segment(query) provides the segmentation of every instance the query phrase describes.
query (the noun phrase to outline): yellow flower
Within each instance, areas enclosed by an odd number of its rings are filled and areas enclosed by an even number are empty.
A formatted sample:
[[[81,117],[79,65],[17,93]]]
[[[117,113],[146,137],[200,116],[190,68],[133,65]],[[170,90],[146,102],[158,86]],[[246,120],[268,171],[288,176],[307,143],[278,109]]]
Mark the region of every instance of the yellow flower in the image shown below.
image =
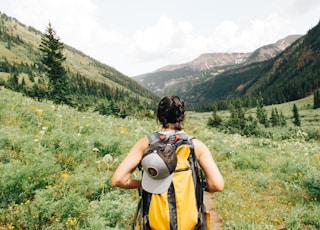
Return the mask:
[[[43,114],[43,110],[41,109],[37,109],[36,111],[38,116],[42,116]]]
[[[60,175],[62,178],[66,178],[69,177],[69,173],[68,175],[65,171],[65,173],[63,173]]]
[[[73,218],[69,217],[66,222],[66,225],[69,226],[74,226],[76,223],[76,218]]]
[[[272,222],[276,223],[280,223],[279,219],[276,218],[272,220],[274,221]]]
[[[127,128],[125,127],[117,127],[117,130],[122,134],[127,133]]]

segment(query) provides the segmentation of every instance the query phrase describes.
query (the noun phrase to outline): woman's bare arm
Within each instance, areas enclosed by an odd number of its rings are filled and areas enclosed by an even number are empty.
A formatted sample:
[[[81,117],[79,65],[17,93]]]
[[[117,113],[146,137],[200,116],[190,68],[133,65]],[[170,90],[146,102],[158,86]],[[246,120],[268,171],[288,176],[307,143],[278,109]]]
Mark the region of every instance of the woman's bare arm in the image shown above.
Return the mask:
[[[143,137],[145,138],[142,138],[138,141],[136,143],[129,152],[126,157],[117,168],[113,175],[112,180],[112,185],[116,187],[120,187],[126,189],[138,188],[141,187],[141,180],[137,179],[132,179],[131,176],[132,172],[135,170],[139,163],[142,157],[144,149],[148,148],[148,141],[147,137]]]
[[[210,192],[220,192],[223,190],[224,186],[224,180],[214,160],[210,151],[206,145],[198,139],[194,139],[193,141],[196,155],[199,161],[200,166],[203,170],[205,174],[206,178],[207,186],[208,184],[207,191]]]

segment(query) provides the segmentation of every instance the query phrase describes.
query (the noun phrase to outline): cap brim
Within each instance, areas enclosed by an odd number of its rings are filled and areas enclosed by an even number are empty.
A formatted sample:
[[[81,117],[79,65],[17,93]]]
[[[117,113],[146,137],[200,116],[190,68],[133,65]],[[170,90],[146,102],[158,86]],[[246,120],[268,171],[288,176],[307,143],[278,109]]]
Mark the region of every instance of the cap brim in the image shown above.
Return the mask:
[[[173,174],[171,174],[165,178],[161,179],[154,179],[150,177],[147,173],[143,173],[142,178],[142,188],[146,191],[150,193],[159,194],[161,194],[167,191],[170,186],[172,179]]]

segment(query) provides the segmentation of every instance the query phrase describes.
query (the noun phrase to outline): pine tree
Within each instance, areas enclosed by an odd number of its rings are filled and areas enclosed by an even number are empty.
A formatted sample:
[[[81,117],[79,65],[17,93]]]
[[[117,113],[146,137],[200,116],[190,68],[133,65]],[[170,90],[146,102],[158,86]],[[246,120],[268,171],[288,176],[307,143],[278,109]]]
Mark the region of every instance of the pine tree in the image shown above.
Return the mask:
[[[11,75],[8,80],[7,83],[7,87],[12,90],[16,91],[20,91],[19,81],[18,74],[19,73],[14,72],[16,73],[11,74]]]
[[[314,109],[320,108],[320,90],[318,90],[314,92]]]
[[[235,104],[236,105],[230,104],[229,108],[230,114],[229,125],[234,128],[241,130],[246,126],[246,123],[245,114],[243,110],[242,105],[240,101],[236,101]]]
[[[301,126],[300,118],[299,116],[298,109],[295,103],[293,106],[293,111],[292,109],[293,113],[293,117],[294,121],[293,120],[294,125],[299,126]]]
[[[212,127],[217,127],[221,125],[222,121],[222,120],[218,114],[217,113],[218,109],[218,105],[216,102],[213,106],[213,112],[212,117],[210,117],[208,121],[208,125]]]
[[[282,126],[286,126],[286,119],[281,110],[279,117],[280,121],[280,125]]]
[[[270,120],[272,127],[278,126],[278,122],[279,123],[276,111],[273,107],[272,110]]]
[[[64,103],[68,104],[70,103],[68,98],[70,93],[69,88],[69,84],[67,76],[67,72],[63,66],[63,64],[66,59],[62,52],[63,52],[64,46],[62,42],[60,42],[60,38],[57,36],[55,31],[50,22],[47,28],[46,27],[46,32],[41,39],[40,50],[42,54],[41,61],[45,67],[48,79],[49,79],[48,86],[48,98],[56,103]]]
[[[263,100],[261,97],[257,102],[257,106],[256,115],[258,120],[260,124],[264,125],[265,127],[269,127],[269,124],[267,116],[267,112],[263,107]]]

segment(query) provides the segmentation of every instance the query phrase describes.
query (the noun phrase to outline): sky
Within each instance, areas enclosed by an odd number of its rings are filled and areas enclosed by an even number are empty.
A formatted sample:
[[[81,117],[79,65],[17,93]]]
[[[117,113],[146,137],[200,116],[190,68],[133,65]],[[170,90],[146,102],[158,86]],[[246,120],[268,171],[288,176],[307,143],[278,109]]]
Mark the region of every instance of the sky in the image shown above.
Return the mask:
[[[50,22],[62,42],[79,50],[93,58],[114,68],[130,77],[154,71],[167,65],[188,63],[204,53],[227,52],[251,52],[264,45],[271,44],[289,35],[296,34],[304,35],[313,27],[317,25],[320,19],[320,0],[314,0],[160,0],[0,0],[0,11],[8,16],[15,18],[25,25],[30,26],[44,33]]]

